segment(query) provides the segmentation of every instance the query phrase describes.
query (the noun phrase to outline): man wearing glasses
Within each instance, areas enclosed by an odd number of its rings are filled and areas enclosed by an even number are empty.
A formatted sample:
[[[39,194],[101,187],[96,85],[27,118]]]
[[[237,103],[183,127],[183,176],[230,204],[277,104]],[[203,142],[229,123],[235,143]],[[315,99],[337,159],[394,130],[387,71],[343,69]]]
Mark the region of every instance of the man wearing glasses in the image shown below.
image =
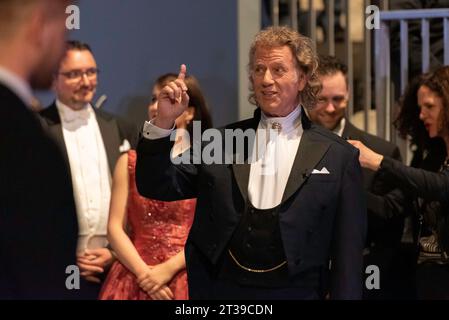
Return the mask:
[[[122,121],[103,111],[94,109],[91,104],[97,87],[99,71],[94,57],[89,45],[76,41],[68,41],[65,56],[61,62],[53,84],[57,99],[53,104],[40,113],[50,134],[60,146],[70,168],[79,225],[79,232],[77,250],[77,264],[80,269],[81,279],[79,297],[83,299],[95,299],[98,295],[106,271],[114,259],[112,252],[107,247],[107,226],[111,188],[111,173],[120,154],[126,151],[134,144],[136,137],[133,133],[137,131]]]
[[[366,192],[368,215],[368,224],[367,241],[364,256],[365,268],[369,265],[375,265],[379,267],[380,275],[380,289],[367,290],[365,285],[364,299],[389,299],[396,298],[400,285],[400,271],[393,259],[397,254],[403,231],[404,215],[402,202],[403,197],[399,190],[394,190],[379,176],[372,171],[363,168],[363,182]],[[334,56],[320,56],[319,66],[317,71],[318,77],[322,85],[322,90],[318,96],[317,103],[308,113],[312,121],[332,131],[336,134],[346,139],[359,140],[377,152],[401,161],[401,156],[398,148],[393,144],[356,128],[345,116],[349,95],[349,90],[347,78],[347,67]]]

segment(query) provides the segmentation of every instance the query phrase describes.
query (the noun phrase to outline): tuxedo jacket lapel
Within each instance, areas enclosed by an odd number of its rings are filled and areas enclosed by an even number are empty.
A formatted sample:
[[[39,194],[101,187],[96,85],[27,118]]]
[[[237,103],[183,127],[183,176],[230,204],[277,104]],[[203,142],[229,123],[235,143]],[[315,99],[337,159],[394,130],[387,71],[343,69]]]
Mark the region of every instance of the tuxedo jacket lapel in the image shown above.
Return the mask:
[[[329,148],[330,144],[321,142],[316,144],[313,138],[313,132],[310,130],[313,124],[308,117],[304,108],[302,108],[301,117],[303,132],[301,139],[289,177],[283,194],[282,203],[287,200],[300,188],[310,175],[313,169],[316,165],[323,157]]]
[[[252,153],[252,150],[249,150],[249,147],[245,139],[246,146],[245,149],[244,164],[238,164],[234,163],[232,166],[233,172],[238,186],[243,198],[246,201],[248,197],[248,185],[249,181],[250,169],[251,165],[248,160],[249,155]],[[245,127],[239,128],[244,131],[248,129],[252,129],[256,133],[260,118],[260,109],[258,108],[254,113],[254,117],[248,123]],[[236,150],[235,146],[233,150]]]
[[[330,144],[326,143],[316,143],[313,139],[313,134],[307,129],[305,129],[302,136],[286,186],[283,196],[282,203],[290,198],[302,185],[310,175],[313,169],[326,153],[329,148]]]
[[[109,167],[111,174],[114,170],[115,164],[120,155],[119,146],[121,145],[120,136],[118,131],[118,127],[116,121],[113,117],[103,113],[96,111],[96,116],[106,153]]]
[[[104,145],[108,161],[109,170],[112,173],[114,169],[116,161],[120,155],[119,147],[121,144],[120,137],[116,120],[111,116],[100,111],[94,110]],[[64,139],[61,121],[55,102],[40,113],[44,121],[44,125],[47,126],[49,132],[61,149],[68,167],[70,167],[67,150]]]
[[[360,136],[357,132],[355,127],[346,119],[345,126],[342,133],[342,138],[344,139],[348,138],[354,140],[360,140],[361,137]]]
[[[62,153],[67,166],[70,168],[70,165],[67,150],[64,139],[63,134],[61,120],[55,103],[54,103],[40,113],[42,117],[40,118],[44,119],[44,125],[47,126],[47,130],[59,147]]]
[[[233,164],[232,167],[237,184],[242,195],[246,202],[248,195],[248,188],[250,169],[250,164],[246,163],[246,160],[244,164]]]
[[[311,123],[303,109],[301,113],[302,126],[304,131],[298,149],[284,193],[282,203],[292,196],[301,186],[306,180],[311,173],[316,164],[321,160],[327,151],[330,145],[329,144],[315,143],[313,139],[313,135],[310,131]],[[245,164],[233,164],[232,167],[236,181],[243,198],[247,201],[248,193],[248,187],[251,164],[248,161],[248,156],[251,151],[246,148],[245,159]],[[257,109],[253,118],[249,125],[240,129],[244,130],[252,128],[256,131],[260,120],[260,109]]]

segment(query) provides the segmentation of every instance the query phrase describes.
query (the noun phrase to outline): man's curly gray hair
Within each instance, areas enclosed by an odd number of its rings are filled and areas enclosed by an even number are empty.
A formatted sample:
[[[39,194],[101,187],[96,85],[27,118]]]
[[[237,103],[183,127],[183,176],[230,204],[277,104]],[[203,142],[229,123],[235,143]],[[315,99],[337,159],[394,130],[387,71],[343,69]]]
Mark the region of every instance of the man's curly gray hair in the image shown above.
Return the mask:
[[[300,34],[296,31],[288,27],[283,26],[279,27],[269,27],[259,32],[256,36],[251,46],[249,54],[249,63],[248,68],[250,83],[250,91],[249,102],[257,106],[257,104],[252,83],[252,75],[254,68],[254,59],[257,48],[270,48],[288,46],[291,50],[296,62],[297,69],[303,72],[307,80],[304,90],[299,93],[301,103],[304,107],[309,108],[313,107],[316,103],[317,96],[321,89],[321,84],[317,77],[316,72],[318,65],[318,58],[313,43],[311,39]]]

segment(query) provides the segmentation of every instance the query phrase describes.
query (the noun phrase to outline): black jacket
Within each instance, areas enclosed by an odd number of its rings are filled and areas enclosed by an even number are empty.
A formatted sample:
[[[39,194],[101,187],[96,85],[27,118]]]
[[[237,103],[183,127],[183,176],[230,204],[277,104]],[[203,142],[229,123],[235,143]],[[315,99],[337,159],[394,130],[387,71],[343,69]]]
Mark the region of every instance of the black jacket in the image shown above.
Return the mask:
[[[388,181],[380,174],[368,169],[363,168],[363,182],[366,193],[368,216],[367,246],[391,247],[398,244],[401,240],[406,206],[404,204],[405,198],[401,191],[396,188],[395,184]],[[341,137],[360,141],[374,151],[385,156],[401,161],[401,157],[400,152],[397,146],[378,137],[365,132],[357,128],[347,120]]]
[[[17,96],[6,87],[0,84],[0,118],[2,122],[0,129],[0,274],[0,299],[61,299],[69,298],[73,291],[67,290],[65,280],[69,275],[65,273],[68,266],[76,264],[76,249],[78,230],[73,194],[67,167],[58,147],[43,131],[37,118]]]
[[[115,165],[121,153],[119,149],[125,139],[128,141],[132,149],[136,149],[138,133],[136,128],[125,121],[106,112],[94,108],[97,120],[105,148],[110,172],[114,172]],[[56,142],[60,148],[68,166],[70,167],[66,146],[65,145],[60,117],[55,102],[47,108],[43,110],[39,113],[42,122],[45,129]]]
[[[362,253],[365,239],[366,213],[360,166],[358,160],[358,151],[342,139],[330,132],[310,123],[309,119],[302,113],[303,133],[294,163],[288,180],[279,211],[281,235],[290,276],[298,276],[314,268],[326,268],[332,259],[331,278],[331,297],[335,299],[354,299],[361,298],[362,288]],[[219,265],[222,254],[226,251],[229,241],[239,222],[247,201],[250,164],[193,164],[175,165],[170,161],[169,154],[172,144],[168,138],[153,140],[142,138],[139,143],[137,151],[136,182],[140,193],[146,197],[169,201],[197,197],[195,217],[186,246],[186,258],[190,293],[196,297],[213,298],[213,282],[203,270],[208,266],[215,268]],[[229,125],[225,129],[256,130],[260,117],[260,112],[256,111],[254,118]],[[331,173],[327,175],[312,174],[313,169],[321,170],[325,167]],[[222,147],[225,152],[224,132],[222,128]],[[204,259],[199,258],[198,251]]]
[[[438,201],[441,206],[441,216],[437,228],[439,235],[440,245],[443,250],[449,254],[449,169],[446,165],[441,173],[436,173],[420,169],[409,167],[398,161],[385,157],[382,162],[379,172],[386,174],[393,178],[404,191],[406,193],[412,197],[419,197],[429,201]]]

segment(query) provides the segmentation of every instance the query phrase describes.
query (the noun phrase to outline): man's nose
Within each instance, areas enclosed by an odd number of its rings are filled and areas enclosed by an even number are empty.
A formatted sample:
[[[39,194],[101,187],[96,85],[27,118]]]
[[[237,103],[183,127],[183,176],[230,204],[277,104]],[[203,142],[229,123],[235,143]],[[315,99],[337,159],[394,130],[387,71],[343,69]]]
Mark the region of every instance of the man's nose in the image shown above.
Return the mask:
[[[331,113],[335,112],[335,110],[336,110],[334,105],[331,100],[327,102],[327,104],[326,109],[325,107],[326,112]]]
[[[264,84],[272,84],[273,82],[273,78],[271,73],[269,69],[267,69],[264,74],[263,80]]]
[[[82,84],[87,86],[90,85],[90,81],[86,74],[87,73],[83,73],[82,78],[81,77]]]

